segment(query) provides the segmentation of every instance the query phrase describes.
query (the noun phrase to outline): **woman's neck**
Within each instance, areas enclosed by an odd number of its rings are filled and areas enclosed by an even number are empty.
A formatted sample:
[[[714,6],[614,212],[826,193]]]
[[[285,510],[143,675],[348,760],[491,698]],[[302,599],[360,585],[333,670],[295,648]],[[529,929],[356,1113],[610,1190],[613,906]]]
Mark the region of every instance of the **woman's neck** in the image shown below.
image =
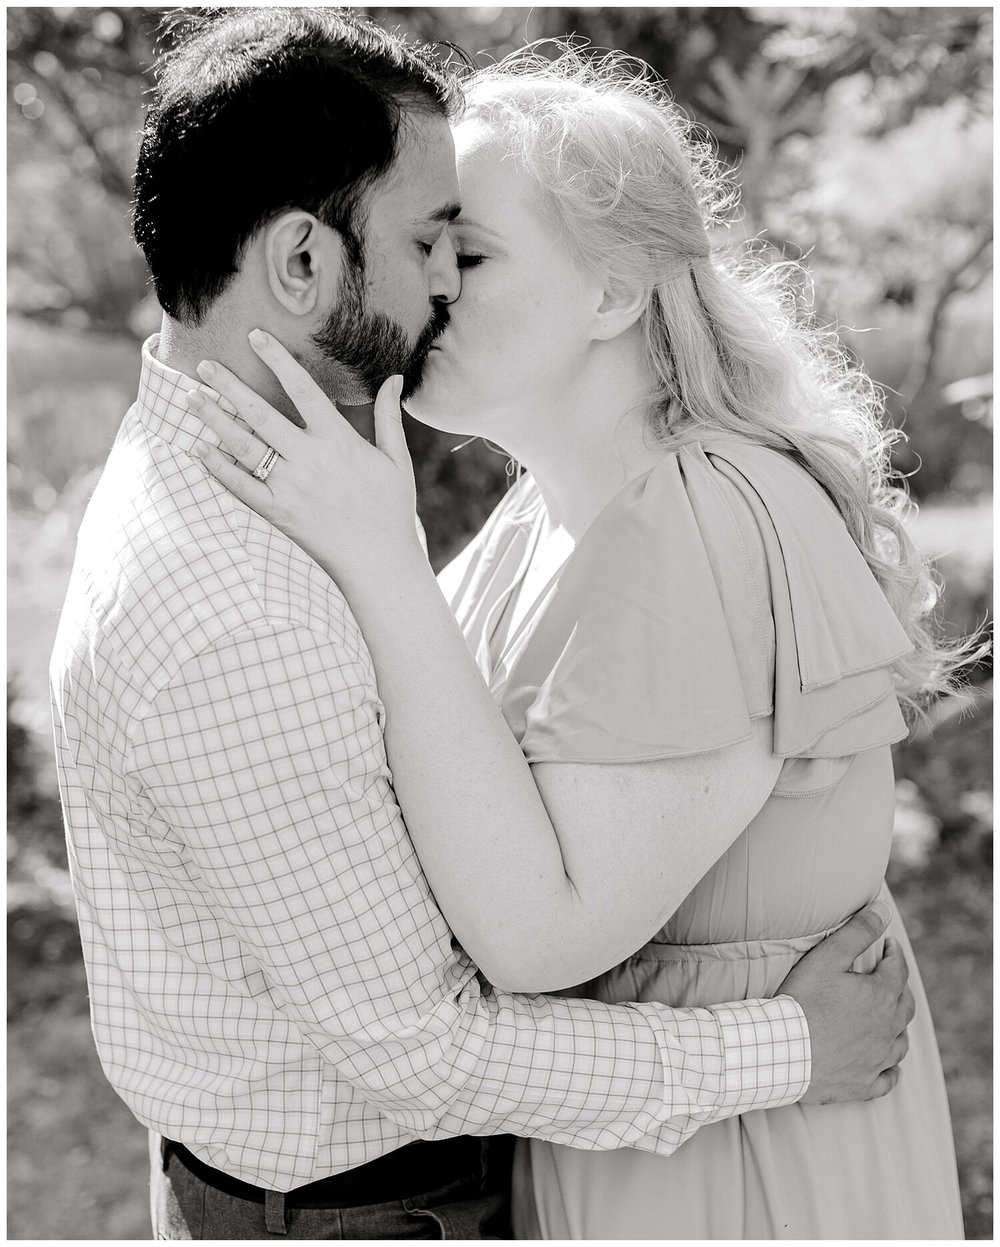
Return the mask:
[[[648,422],[649,388],[635,381],[642,371],[633,369],[626,380],[612,369],[584,378],[553,412],[550,403],[527,421],[520,421],[519,446],[509,448],[532,474],[542,494],[553,525],[564,529],[576,542],[608,502],[632,479],[656,466],[664,454],[651,437]]]

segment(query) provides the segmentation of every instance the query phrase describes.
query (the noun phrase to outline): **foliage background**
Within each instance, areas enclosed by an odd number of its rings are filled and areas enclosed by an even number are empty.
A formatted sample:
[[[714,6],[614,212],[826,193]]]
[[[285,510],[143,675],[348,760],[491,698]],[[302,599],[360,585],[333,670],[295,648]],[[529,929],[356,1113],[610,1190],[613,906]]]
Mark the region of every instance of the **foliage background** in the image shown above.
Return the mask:
[[[498,55],[534,39],[573,33],[642,58],[667,79],[677,101],[711,130],[743,186],[743,207],[731,225],[734,239],[752,237],[807,266],[804,293],[885,388],[889,418],[909,435],[896,458],[922,508],[913,526],[921,546],[938,557],[947,587],[939,613],[947,630],[967,633],[987,620],[991,602],[992,266],[992,17],[988,7],[872,8],[379,8],[369,12],[418,36]],[[147,1239],[145,1135],[103,1079],[93,1050],[50,751],[45,670],[81,514],[138,378],[138,345],[159,321],[127,223],[131,168],[162,8],[9,8],[8,12],[9,788],[9,1237]],[[990,1102],[991,665],[985,661],[972,674],[975,695],[935,708],[930,725],[897,749],[898,817],[890,879],[906,915],[938,1024],[959,1153],[967,1235],[987,1239],[992,1233]],[[455,454],[453,440],[410,425],[423,515],[434,560],[440,564],[493,505],[505,482],[506,457],[476,442]]]

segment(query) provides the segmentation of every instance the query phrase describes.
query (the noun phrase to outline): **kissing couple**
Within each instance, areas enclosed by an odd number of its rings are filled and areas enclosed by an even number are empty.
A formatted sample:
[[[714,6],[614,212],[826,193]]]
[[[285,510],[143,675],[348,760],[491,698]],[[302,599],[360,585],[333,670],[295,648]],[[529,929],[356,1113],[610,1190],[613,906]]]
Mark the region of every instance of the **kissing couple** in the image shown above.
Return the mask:
[[[781,270],[721,255],[712,244],[723,189],[718,168],[659,86],[615,57],[519,55],[460,83],[425,50],[347,9],[239,9],[199,16],[160,66],[136,167],[134,227],[163,310],[162,331],[144,345],[139,388],[85,517],[51,668],[60,782],[98,1052],[108,1079],[149,1132],[155,1238],[957,1238],[962,1232],[948,1111],[930,1015],[899,917],[883,882],[894,812],[890,746],[908,731],[901,707],[942,686],[956,657],[927,629],[928,571],[897,520],[898,491],[886,480],[880,415],[860,375],[791,312]],[[464,551],[436,580],[419,540],[400,402],[418,421],[502,444],[526,469]]]

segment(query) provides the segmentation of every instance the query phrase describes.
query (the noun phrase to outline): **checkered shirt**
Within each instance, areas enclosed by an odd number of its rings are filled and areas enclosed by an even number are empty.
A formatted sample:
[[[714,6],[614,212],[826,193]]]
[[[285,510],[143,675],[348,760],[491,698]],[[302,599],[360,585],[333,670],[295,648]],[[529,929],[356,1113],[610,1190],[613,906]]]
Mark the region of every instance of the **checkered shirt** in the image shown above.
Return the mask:
[[[344,596],[307,554],[215,483],[190,452],[206,430],[182,404],[191,380],[157,363],[154,337],[145,345],[138,402],[127,414],[84,520],[51,668],[60,785],[98,1050],[106,1075],[138,1119],[219,1169],[268,1189],[285,1190],[368,1161],[413,1140],[513,1132],[594,1150],[633,1146],[669,1154],[702,1124],[743,1111],[795,1102],[809,1085],[810,1059],[805,1016],[790,997],[694,1009],[505,994],[486,985],[453,938],[421,872],[394,797],[382,739],[383,713],[370,656]]]

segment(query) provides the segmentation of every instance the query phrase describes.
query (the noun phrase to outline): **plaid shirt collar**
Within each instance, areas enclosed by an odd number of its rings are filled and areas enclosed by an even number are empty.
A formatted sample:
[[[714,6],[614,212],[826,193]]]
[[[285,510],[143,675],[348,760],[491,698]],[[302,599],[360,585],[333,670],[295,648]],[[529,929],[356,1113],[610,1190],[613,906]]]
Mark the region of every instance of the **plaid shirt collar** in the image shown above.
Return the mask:
[[[141,353],[142,363],[135,409],[135,416],[147,431],[181,451],[191,454],[198,442],[202,441],[219,446],[220,439],[201,419],[188,409],[185,400],[186,393],[199,386],[201,382],[160,362],[156,355],[160,339],[160,334],[153,334],[144,342]],[[220,405],[235,416],[237,411],[225,400],[221,398]]]

